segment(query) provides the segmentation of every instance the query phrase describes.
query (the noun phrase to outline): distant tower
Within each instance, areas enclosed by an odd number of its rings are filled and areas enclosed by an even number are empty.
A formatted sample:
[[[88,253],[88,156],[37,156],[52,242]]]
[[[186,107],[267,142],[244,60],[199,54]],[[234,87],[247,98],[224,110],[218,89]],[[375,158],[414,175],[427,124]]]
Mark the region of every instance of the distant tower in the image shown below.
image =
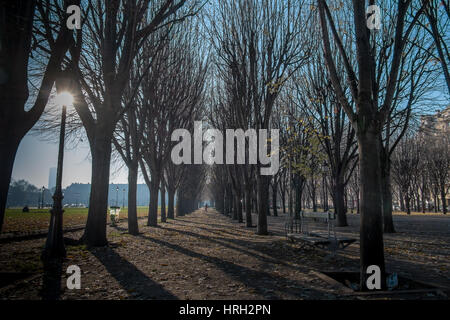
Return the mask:
[[[52,167],[51,169],[50,167],[49,174],[48,189],[51,190],[55,187],[56,183],[56,179],[57,169],[56,167]]]

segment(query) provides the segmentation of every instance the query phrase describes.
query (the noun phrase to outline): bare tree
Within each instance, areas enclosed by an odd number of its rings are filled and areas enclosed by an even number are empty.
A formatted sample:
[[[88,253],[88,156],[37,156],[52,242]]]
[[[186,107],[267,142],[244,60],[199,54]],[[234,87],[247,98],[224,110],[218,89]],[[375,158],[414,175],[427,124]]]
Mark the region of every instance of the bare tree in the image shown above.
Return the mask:
[[[148,225],[157,226],[158,193],[163,176],[165,164],[170,160],[171,134],[173,130],[182,128],[182,124],[194,114],[199,114],[198,110],[202,101],[206,70],[206,64],[200,49],[196,31],[180,35],[181,28],[176,38],[168,42],[156,56],[155,61],[146,77],[142,80],[142,104],[147,106],[148,115],[143,138],[145,142],[141,164],[141,168],[146,182],[150,189],[150,200]],[[192,29],[192,25],[185,24],[180,27]]]
[[[443,215],[444,214],[448,213],[446,197],[450,190],[450,140],[447,132],[428,137],[426,145],[426,161],[429,169],[429,173],[434,189],[440,191],[435,193],[440,195]]]
[[[70,45],[72,44],[73,34],[66,26],[67,15],[66,7],[73,4],[78,6],[81,1],[49,1],[38,1],[34,0],[24,1],[11,1],[1,0],[0,5],[0,96],[1,101],[0,114],[0,231],[2,229],[9,186],[14,162],[17,150],[22,139],[39,119],[44,110],[55,81],[59,74],[62,62]],[[40,57],[39,62],[44,70],[35,88],[36,92],[32,92],[30,97],[29,79],[30,59],[33,55]]]
[[[438,56],[434,55],[434,59],[440,62],[447,87],[447,93],[450,94],[450,74],[449,70],[450,56],[450,52],[448,47],[449,39],[448,30],[450,26],[450,4],[448,0],[428,0],[429,4],[425,11],[425,15],[428,23],[422,21],[421,25],[429,34],[435,44],[435,48]]]
[[[87,222],[83,238],[89,245],[100,246],[107,244],[106,233],[106,215],[112,139],[117,122],[121,119],[128,106],[122,104],[122,98],[131,74],[131,69],[136,56],[148,37],[159,28],[173,22],[181,20],[195,13],[199,1],[192,1],[190,6],[185,6],[188,0],[163,0],[152,2],[136,0],[116,1],[103,2],[88,2],[84,12],[83,32],[77,35],[77,45],[71,53],[72,58],[69,67],[73,72],[76,85],[74,89],[75,97],[75,107],[82,121],[86,131],[91,149],[92,159],[92,171],[90,204]],[[183,13],[178,13],[184,5]]]
[[[413,180],[418,174],[420,158],[420,148],[417,140],[410,134],[410,136],[405,138],[399,142],[398,148],[396,150],[393,155],[392,168],[394,179],[397,183],[404,197],[407,215],[411,213],[411,200],[414,190]]]
[[[322,63],[323,59],[322,55],[318,53],[313,61],[306,68],[305,72],[295,79],[299,94],[299,98],[304,109],[304,112],[311,116],[309,122],[318,129],[314,131],[322,146],[323,150],[326,154],[331,176],[332,196],[334,204],[334,209],[337,215],[337,226],[347,226],[346,209],[344,198],[344,191],[355,165],[353,160],[357,155],[357,149],[355,135],[355,130],[349,122],[339,101],[334,94],[332,85],[328,77],[325,69]],[[320,161],[314,163],[321,165]],[[341,68],[340,73],[345,73]]]
[[[235,1],[223,1],[218,4],[217,11],[211,12],[210,24],[216,39],[217,47],[222,47],[228,60],[233,60],[229,53],[238,50],[242,59],[237,60],[239,68],[234,70],[248,85],[248,89],[251,94],[251,99],[245,100],[251,107],[255,129],[269,129],[273,106],[286,79],[300,66],[307,61],[308,53],[308,37],[301,36],[306,34],[307,23],[306,6],[303,1],[277,0],[250,1],[239,0]],[[258,216],[257,233],[263,235],[267,234],[267,222],[269,177],[260,174],[260,165],[257,165]]]
[[[346,49],[343,43],[342,29],[337,29],[332,13],[325,0],[318,0],[319,19],[322,32],[324,55],[329,74],[335,93],[355,130],[358,142],[361,185],[361,210],[360,241],[361,251],[360,260],[361,288],[366,288],[367,266],[376,265],[381,269],[382,277],[382,286],[385,286],[385,270],[383,236],[382,193],[380,157],[381,152],[379,143],[383,125],[391,108],[400,73],[401,58],[404,53],[404,49],[411,33],[424,10],[426,3],[419,3],[413,0],[399,1],[394,9],[395,3],[386,3],[387,7],[395,12],[391,19],[383,18],[383,32],[378,33],[369,29],[366,13],[367,4],[374,4],[373,0],[367,1],[354,0],[347,8],[343,2],[340,10],[347,10],[349,17],[353,18],[352,27],[352,50]],[[339,76],[333,56],[330,38],[330,32],[346,71],[346,78]],[[389,64],[384,63],[385,51],[393,46],[393,52],[389,59]],[[345,93],[343,89],[344,80],[349,85],[351,94],[351,100]],[[380,78],[378,70],[382,70],[388,67],[387,78]],[[385,36],[390,28],[386,27],[392,25],[394,31],[389,37]],[[357,69],[350,63],[351,57],[355,60]],[[356,110],[352,109],[351,101],[355,102]],[[386,40],[377,43],[376,39]],[[339,20],[343,23],[351,23],[346,21]]]

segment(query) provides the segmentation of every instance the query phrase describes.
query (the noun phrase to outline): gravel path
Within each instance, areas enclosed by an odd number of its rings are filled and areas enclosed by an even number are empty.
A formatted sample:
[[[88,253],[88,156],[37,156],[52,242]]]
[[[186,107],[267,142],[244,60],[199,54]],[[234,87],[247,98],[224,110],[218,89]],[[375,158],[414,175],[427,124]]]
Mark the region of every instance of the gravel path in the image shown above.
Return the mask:
[[[287,242],[283,233],[285,216],[269,217],[271,236],[255,236],[255,229],[249,229],[213,211],[206,213],[200,210],[184,217],[179,217],[157,227],[148,227],[140,220],[140,236],[126,235],[126,222],[120,223],[118,227],[108,227],[109,246],[89,249],[82,245],[67,245],[68,257],[60,266],[54,266],[51,277],[47,277],[39,258],[45,239],[40,239],[0,244],[0,272],[5,280],[10,272],[20,272],[29,276],[26,281],[19,281],[0,286],[0,299],[39,299],[46,297],[65,299],[356,299],[338,293],[333,286],[312,274],[312,270],[333,271],[358,270],[358,243],[334,256],[322,251],[299,249],[298,245]],[[450,220],[446,217],[396,217],[397,234],[386,236],[386,250],[388,269],[411,275],[415,278],[450,285],[449,269],[449,226]],[[67,266],[76,264],[82,269],[81,290],[70,290],[66,288]],[[358,216],[349,214],[349,227],[339,228],[339,234],[346,234],[357,238]],[[78,239],[83,231],[64,234],[69,238]],[[51,289],[41,290],[44,286]]]

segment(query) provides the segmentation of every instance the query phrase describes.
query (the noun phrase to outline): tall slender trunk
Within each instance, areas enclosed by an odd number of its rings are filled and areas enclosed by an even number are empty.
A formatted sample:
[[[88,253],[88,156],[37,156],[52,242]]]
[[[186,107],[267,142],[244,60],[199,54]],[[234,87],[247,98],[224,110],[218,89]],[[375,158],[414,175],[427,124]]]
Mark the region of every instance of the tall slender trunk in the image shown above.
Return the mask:
[[[441,188],[441,197],[443,212],[444,215],[447,214],[447,207],[446,198],[445,185],[443,184]]]
[[[237,212],[237,218],[239,223],[243,223],[243,212],[242,205],[241,196],[239,193],[236,198]]]
[[[174,203],[175,191],[172,186],[168,186],[168,205],[167,218],[170,219],[174,219]]]
[[[345,207],[344,192],[345,187],[343,177],[339,172],[333,176],[333,191],[334,195],[333,199],[334,203],[334,210],[337,216],[337,226],[340,227],[348,226]]]
[[[405,204],[403,192],[401,188],[400,188],[399,192],[400,208],[401,211],[405,211]]]
[[[296,219],[299,219],[300,217],[300,211],[302,211],[302,196],[303,192],[302,187],[299,180],[299,182],[295,184],[295,212],[294,214]],[[299,178],[296,179],[300,180]]]
[[[134,164],[131,164],[128,169],[129,169],[128,174],[128,232],[133,235],[139,234],[138,222],[137,211],[137,190],[138,168],[138,163]]]
[[[166,195],[165,184],[162,178],[161,185],[160,197],[161,199],[161,222],[166,222]]]
[[[405,195],[405,202],[406,208],[406,212],[409,216],[411,213],[410,202],[410,198],[409,191],[407,191]]]
[[[313,211],[316,212],[317,210],[317,205],[316,192],[316,188],[315,186],[313,187],[312,188],[311,194],[312,192],[311,198]]]
[[[253,208],[255,209],[255,213],[257,213],[258,207],[259,209],[258,204],[258,184],[256,181],[257,186],[256,190],[253,193]]]
[[[358,144],[360,164],[361,197],[360,248],[360,270],[361,288],[367,289],[366,282],[368,277],[367,268],[372,265],[377,265],[380,269],[382,278],[381,283],[382,288],[386,287],[385,278],[385,264],[384,255],[383,232],[381,184],[381,175],[379,142],[378,137],[380,131],[375,128],[377,124],[372,124],[366,131],[358,133]]]
[[[273,214],[274,216],[278,216],[277,211],[277,196],[278,188],[277,183],[274,183],[273,187],[272,185],[272,196]]]
[[[337,215],[337,226],[340,227],[348,226],[346,212],[344,196],[344,191],[345,187],[343,183],[339,180],[334,187],[334,201],[335,211]]]
[[[284,215],[286,212],[286,203],[285,198],[286,198],[284,190],[283,189],[280,193],[281,202],[282,206],[282,211]]]
[[[183,198],[183,193],[180,187],[177,192],[177,203],[176,212],[176,216],[179,217],[184,215],[184,202],[182,198]]]
[[[360,193],[359,191],[356,195],[356,202],[357,210],[357,214],[360,214]]]
[[[224,214],[225,216],[229,216],[229,205],[228,188],[229,187],[225,186],[224,193]]]
[[[222,214],[224,214],[225,210],[225,201],[224,192],[221,192],[218,196],[219,199],[218,200],[216,199],[215,201],[217,206],[217,210]]]
[[[233,216],[234,210],[235,204],[234,206],[233,195],[231,188],[230,186],[227,193],[227,201],[229,210],[228,211],[228,216],[232,218]]]
[[[426,211],[426,188],[424,178],[422,182],[421,195],[422,212],[423,213],[427,212]]]
[[[269,182],[267,177],[259,174],[257,176],[257,188],[258,192],[257,196],[258,208],[257,235],[268,235],[267,220],[267,211],[269,210],[268,205],[268,198],[269,194],[268,190],[269,186]]]
[[[82,238],[89,246],[103,246],[107,244],[106,229],[108,202],[108,196],[111,152],[111,145],[112,133],[102,135],[98,133],[102,131],[99,127],[96,135],[93,139],[93,144],[91,144],[92,162],[92,168],[91,189],[87,222],[84,234]]]
[[[237,201],[238,203],[237,197],[233,191],[233,199],[232,197],[233,204],[232,219],[234,220],[238,220],[238,208]]]
[[[147,226],[157,226],[157,222],[158,202],[158,196],[160,180],[155,176],[153,176],[152,179],[150,187],[150,195],[149,212]]]
[[[393,224],[392,205],[392,196],[391,183],[390,164],[390,160],[382,157],[381,162],[381,170],[382,192],[383,219],[384,223],[384,233],[395,233],[394,222]]]
[[[15,158],[19,144],[18,142],[7,141],[6,137],[0,141],[0,231],[1,233],[4,221],[6,205],[8,194],[9,187]]]
[[[252,191],[251,187],[247,187],[246,185],[245,199],[245,203],[246,203],[245,207],[246,215],[246,227],[252,227],[252,213],[251,215],[252,209],[252,198],[251,193],[252,195]]]

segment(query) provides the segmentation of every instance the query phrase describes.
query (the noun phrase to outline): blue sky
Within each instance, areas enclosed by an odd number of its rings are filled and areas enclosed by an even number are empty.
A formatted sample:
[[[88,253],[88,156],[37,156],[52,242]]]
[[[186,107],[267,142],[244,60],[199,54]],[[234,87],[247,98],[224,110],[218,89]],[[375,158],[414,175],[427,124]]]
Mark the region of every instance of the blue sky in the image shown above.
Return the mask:
[[[58,144],[40,140],[34,135],[28,133],[21,142],[17,153],[13,171],[12,178],[16,180],[23,179],[28,181],[38,187],[48,186],[49,167],[56,167],[58,150]],[[63,178],[63,188],[75,182],[88,183],[91,179],[91,162],[89,156],[89,146],[85,143],[81,143],[74,149],[69,148],[65,150]],[[118,171],[113,165],[111,169],[111,183],[127,183],[127,174],[126,170],[122,169]]]

